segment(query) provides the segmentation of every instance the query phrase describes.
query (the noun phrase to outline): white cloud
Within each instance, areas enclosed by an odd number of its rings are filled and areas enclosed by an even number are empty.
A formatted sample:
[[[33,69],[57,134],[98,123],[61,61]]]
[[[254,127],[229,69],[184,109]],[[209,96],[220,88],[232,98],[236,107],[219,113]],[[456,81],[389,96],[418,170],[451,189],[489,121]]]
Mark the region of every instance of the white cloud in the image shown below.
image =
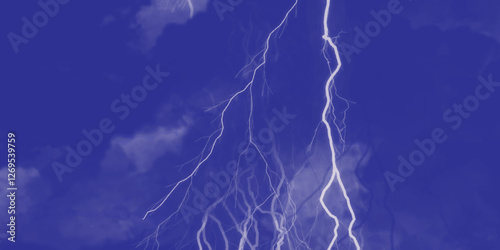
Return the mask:
[[[418,28],[431,25],[437,26],[442,30],[451,30],[460,27],[466,27],[479,33],[493,38],[500,42],[500,34],[497,32],[500,27],[500,19],[497,14],[500,9],[500,5],[495,1],[459,1],[447,0],[441,1],[423,0],[416,6],[412,6],[411,10],[405,11],[403,15],[408,16],[413,28]]]
[[[19,214],[27,214],[30,210],[34,208],[36,201],[31,197],[31,193],[28,191],[31,187],[29,186],[35,181],[40,179],[40,174],[38,170],[34,168],[26,168],[22,166],[18,165],[15,172],[16,178],[16,186],[14,186],[18,188],[18,191],[14,191],[16,194],[16,212]],[[2,198],[0,200],[0,207],[5,214],[5,216],[0,217],[0,224],[5,225],[7,224],[10,216],[7,212],[9,205],[9,201],[6,196],[12,191],[7,190],[8,186],[9,187],[7,179],[8,172],[8,168],[9,167],[5,166],[0,169],[0,176],[2,176],[2,180],[0,183],[0,194]],[[0,235],[0,239],[5,239],[8,235],[3,232]]]
[[[197,14],[206,10],[208,2],[208,0],[152,0],[151,5],[143,6],[136,15],[136,19],[133,27],[137,29],[141,36],[140,45],[140,50],[148,51],[156,45],[157,38],[162,35],[164,27],[169,24],[183,24],[192,18]]]
[[[30,183],[40,178],[40,174],[38,170],[34,168],[25,168],[21,166],[17,166],[15,174],[16,176],[16,186],[21,193],[23,189],[27,187]],[[7,188],[9,187],[7,181],[8,169],[5,165],[5,167],[0,169],[0,176],[6,178],[0,184],[0,190],[1,188],[0,195],[3,197],[0,200],[0,207],[4,208],[8,206],[8,201],[4,198],[8,193]],[[33,204],[29,196],[24,197],[16,197],[22,200],[23,206],[19,207],[25,212]]]
[[[136,133],[132,138],[120,137],[113,139],[112,146],[119,146],[123,151],[127,158],[133,162],[137,168],[137,172],[142,173],[146,172],[152,168],[153,162],[163,155],[168,152],[178,152],[182,145],[182,139],[188,130],[187,126],[178,126],[180,127],[173,128],[159,127],[153,131],[149,132]]]

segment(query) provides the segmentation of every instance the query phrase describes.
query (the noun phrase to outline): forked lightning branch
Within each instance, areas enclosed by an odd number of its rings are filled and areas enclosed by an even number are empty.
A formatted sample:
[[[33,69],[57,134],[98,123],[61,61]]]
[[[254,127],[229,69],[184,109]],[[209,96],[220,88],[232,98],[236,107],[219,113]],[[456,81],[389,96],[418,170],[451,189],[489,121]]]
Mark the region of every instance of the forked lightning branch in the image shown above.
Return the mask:
[[[261,245],[255,214],[259,212],[271,216],[274,229],[273,249],[281,249],[284,244],[288,244],[288,249],[294,249],[303,244],[310,249],[306,242],[297,237],[298,246],[294,246],[290,241],[294,232],[296,213],[290,191],[290,186],[283,167],[277,155],[274,159],[278,168],[274,169],[261,149],[253,138],[253,132],[254,99],[253,88],[257,81],[256,76],[259,71],[264,71],[265,82],[265,68],[271,41],[278,38],[287,24],[290,13],[297,8],[298,0],[295,0],[279,23],[268,34],[262,49],[252,60],[253,66],[251,80],[226,101],[220,114],[220,128],[213,133],[199,156],[198,163],[193,166],[192,171],[174,184],[170,191],[149,210],[144,215],[143,220],[163,206],[171,203],[173,194],[179,192],[180,186],[186,182],[187,190],[180,195],[184,197],[175,211],[159,224],[154,232],[142,242],[147,248],[152,240],[152,249],[160,249],[159,235],[169,221],[185,208],[185,203],[189,197],[188,192],[194,189],[193,184],[196,173],[202,168],[206,168],[206,163],[217,148],[217,144],[225,134],[225,127],[229,119],[226,112],[239,96],[248,93],[250,97],[250,105],[246,131],[248,135],[248,145],[245,150],[251,148],[255,150],[264,164],[266,179],[262,184],[269,185],[270,195],[260,204],[254,195],[259,190],[249,184],[245,187],[241,187],[238,181],[240,172],[236,171],[231,185],[229,190],[207,206],[203,206],[204,213],[199,229],[196,234],[196,242],[199,249],[212,249],[216,246],[216,242],[210,242],[207,238],[207,226],[210,220],[217,225],[218,233],[224,242],[225,249],[229,249],[230,244],[239,249],[260,249]],[[321,123],[325,126],[328,139],[328,147],[330,155],[327,166],[330,176],[327,183],[322,188],[321,196],[315,202],[323,208],[323,212],[330,218],[334,229],[328,232],[329,241],[328,250],[334,248],[338,243],[338,231],[341,224],[338,214],[344,214],[333,210],[333,205],[325,203],[325,197],[332,197],[332,190],[340,190],[343,199],[335,202],[345,204],[349,210],[350,222],[347,229],[349,238],[357,250],[362,249],[353,231],[353,227],[356,222],[356,216],[338,167],[336,163],[336,146],[334,142],[334,136],[343,135],[335,121],[333,100],[338,97],[347,102],[331,90],[335,88],[334,81],[341,67],[340,53],[329,31],[330,12],[334,12],[331,8],[331,0],[327,0],[322,8],[322,37],[317,37],[324,43],[323,52],[326,61],[325,65],[336,65],[335,69],[330,69],[330,75],[323,84],[324,95],[326,100],[322,110]],[[213,212],[219,205],[225,209],[227,215],[235,223],[234,228],[241,237],[237,243],[229,242],[228,231],[233,229],[225,230],[221,222]],[[243,204],[237,205],[245,214],[244,219],[238,221],[232,212],[224,202],[231,193],[236,197],[243,196],[237,200]],[[328,52],[333,52],[336,60],[332,63],[327,57]],[[292,209],[293,220],[288,222],[288,209]],[[262,205],[270,203],[270,210],[265,210]],[[272,179],[270,173],[279,176],[277,181]],[[248,194],[249,200],[245,198],[245,190]],[[250,229],[254,237],[250,236]],[[236,4],[240,1],[231,1]],[[253,173],[250,177],[256,178]],[[342,123],[346,122],[344,116]],[[250,225],[254,225],[252,230]],[[238,169],[239,165],[234,166]]]

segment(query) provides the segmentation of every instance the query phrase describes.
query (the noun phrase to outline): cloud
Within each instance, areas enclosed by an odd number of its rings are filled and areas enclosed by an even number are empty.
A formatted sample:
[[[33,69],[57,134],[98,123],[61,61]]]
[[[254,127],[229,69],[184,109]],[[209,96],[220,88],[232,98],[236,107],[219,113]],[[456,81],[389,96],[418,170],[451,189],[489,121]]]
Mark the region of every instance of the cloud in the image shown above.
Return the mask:
[[[129,136],[119,136],[112,139],[103,159],[100,166],[106,171],[110,172],[127,170],[132,174],[145,173],[149,171],[157,160],[168,153],[178,153],[182,150],[183,140],[189,130],[194,124],[193,117],[194,113],[188,111],[183,108],[179,109],[177,104],[170,104],[164,106],[157,115],[158,121],[161,124],[147,130],[143,129]]]
[[[136,15],[135,20],[132,27],[136,29],[141,37],[139,43],[140,50],[148,51],[154,47],[158,38],[162,35],[164,27],[170,24],[183,24],[192,18],[197,14],[206,10],[208,4],[208,0],[152,0],[151,5],[141,7],[141,8]]]
[[[100,247],[104,244],[124,242],[135,238],[146,230],[152,231],[155,225],[151,221],[145,222],[141,220],[146,208],[143,200],[150,200],[152,193],[145,194],[143,190],[154,189],[158,188],[157,184],[151,183],[148,175],[136,175],[134,174],[148,172],[152,167],[157,159],[169,152],[181,152],[183,139],[191,125],[190,115],[183,115],[181,121],[174,125],[164,126],[158,126],[151,130],[138,132],[129,137],[122,136],[112,139],[110,147],[100,165],[106,170],[96,180],[84,183],[79,187],[74,187],[60,204],[76,204],[73,209],[73,215],[67,218],[57,226],[63,238],[78,240],[87,239],[83,245],[88,246]],[[75,199],[71,197],[80,197]]]
[[[58,183],[49,171],[46,175],[43,167],[64,154],[62,147],[43,146],[32,150],[29,158],[23,160],[26,166],[18,166],[19,205],[18,210],[20,218],[18,222],[24,236],[23,241],[19,244],[29,244],[30,248],[65,249],[81,250],[86,249],[130,249],[156,228],[160,221],[154,217],[143,222],[142,218],[150,205],[154,203],[163,194],[165,182],[155,179],[159,175],[139,174],[148,172],[158,159],[170,153],[177,153],[183,151],[183,142],[194,124],[195,112],[187,108],[183,98],[169,98],[169,103],[163,106],[156,115],[155,125],[126,136],[117,136],[112,139],[103,157],[95,154],[100,160],[100,170],[86,173],[83,165],[75,172],[71,182]],[[7,181],[2,181],[0,185],[0,194],[5,198]],[[6,199],[0,199],[0,206],[6,213],[8,204]],[[8,244],[5,233],[0,232],[0,244]],[[7,167],[0,167],[0,175],[7,177]],[[0,217],[0,223],[7,225],[8,216]],[[87,166],[94,162],[88,161]]]
[[[334,219],[329,218],[319,202],[320,194],[331,176],[331,154],[329,148],[324,146],[326,141],[317,140],[315,143],[311,154],[308,156],[307,161],[290,182],[291,188],[290,195],[293,200],[297,210],[297,220],[296,224],[301,226],[301,230],[310,231],[318,237],[312,240],[311,244],[326,248],[328,246],[327,239],[333,235],[332,227],[335,225]],[[337,156],[337,166],[340,170],[345,188],[351,199],[351,203],[355,211],[358,215],[367,213],[369,204],[367,202],[368,191],[366,187],[362,186],[356,174],[356,170],[365,168],[372,154],[371,149],[361,143],[356,143],[349,146],[343,154]],[[325,197],[325,203],[330,210],[337,215],[341,226],[340,233],[343,233],[351,218],[342,193],[339,187],[338,181],[334,181]]]
[[[85,183],[81,186],[74,187],[70,190],[69,195],[60,200],[61,204],[75,204],[72,209],[62,208],[57,211],[65,217],[57,222],[58,230],[62,238],[78,242],[76,246],[81,247],[85,246],[98,247],[126,241],[136,238],[145,229],[151,230],[152,226],[151,222],[143,222],[140,216],[143,216],[142,196],[144,190],[136,187],[151,188],[142,178],[134,177],[125,177],[113,180],[102,175],[99,179]]]
[[[179,152],[182,145],[182,139],[188,130],[187,126],[178,126],[180,127],[173,128],[159,127],[153,131],[137,133],[132,138],[122,137],[118,137],[112,140],[112,147],[117,146],[119,147],[127,158],[133,162],[136,168],[137,172],[142,173],[149,171],[156,160],[167,152]]]
[[[2,198],[0,200],[0,207],[5,214],[5,216],[0,217],[0,224],[5,225],[9,222],[9,218],[11,215],[16,216],[20,214],[28,214],[29,211],[35,208],[40,196],[45,196],[49,193],[46,187],[42,186],[32,192],[26,190],[31,190],[33,187],[41,184],[40,179],[40,173],[37,169],[30,167],[27,168],[18,164],[15,171],[16,179],[16,183],[17,191],[11,191],[7,190],[8,186],[7,176],[9,172],[7,165],[0,169],[0,176],[4,177],[0,183],[0,194]],[[15,202],[16,202],[15,206],[16,214],[7,214],[10,200],[6,197],[10,192],[15,192],[16,194]],[[0,233],[0,239],[2,240],[6,239],[8,235],[4,232]],[[34,197],[31,195],[39,195]]]
[[[405,12],[414,28],[419,28],[425,26],[433,25],[438,27],[442,30],[451,30],[460,27],[466,27],[479,33],[493,38],[500,43],[500,33],[497,32],[500,27],[500,18],[497,13],[500,11],[500,6],[497,1],[490,0],[484,1],[458,1],[446,0],[437,2],[429,0],[424,0],[419,2],[417,6],[412,6],[409,10]]]
[[[16,186],[19,190],[18,194],[20,193],[23,194],[25,193],[24,189],[33,182],[40,178],[40,174],[38,170],[34,168],[25,168],[21,166],[17,166],[15,174],[17,178],[16,179]],[[8,207],[8,203],[7,199],[3,199],[5,198],[9,191],[7,191],[8,184],[7,179],[8,169],[5,165],[5,167],[0,169],[0,176],[5,177],[5,181],[2,181],[0,185],[1,190],[0,195],[3,197],[0,200],[0,207],[5,208],[3,207]],[[18,195],[17,199],[20,199],[23,205],[18,208],[19,212],[24,212],[28,210],[33,204],[31,196],[23,196],[19,197]]]

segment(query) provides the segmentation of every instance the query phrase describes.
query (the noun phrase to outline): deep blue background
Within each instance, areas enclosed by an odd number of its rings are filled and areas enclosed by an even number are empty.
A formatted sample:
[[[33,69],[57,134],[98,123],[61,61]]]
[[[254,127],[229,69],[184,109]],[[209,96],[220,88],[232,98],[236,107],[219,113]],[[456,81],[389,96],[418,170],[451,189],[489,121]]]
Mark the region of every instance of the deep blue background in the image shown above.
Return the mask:
[[[245,0],[221,21],[210,1],[205,9],[184,23],[162,25],[153,45],[144,45],[145,31],[134,27],[137,12],[143,6],[151,5],[149,1],[115,1],[97,2],[71,1],[15,54],[6,36],[10,32],[20,33],[22,16],[31,17],[39,8],[36,2],[20,1],[7,3],[0,11],[1,84],[0,99],[1,109],[0,138],[6,138],[7,132],[15,131],[17,139],[18,175],[17,242],[13,244],[5,239],[6,226],[0,226],[0,249],[132,249],[144,238],[171,212],[182,198],[181,192],[174,194],[173,203],[145,221],[141,220],[147,209],[170,190],[170,185],[189,174],[194,165],[178,166],[197,156],[204,146],[205,138],[219,128],[220,107],[209,111],[205,109],[227,99],[248,82],[250,74],[236,75],[263,46],[266,36],[281,20],[293,1]],[[443,112],[473,94],[481,76],[499,81],[500,4],[495,1],[402,1],[403,10],[358,54],[351,55],[350,63],[342,56],[344,64],[336,82],[339,94],[352,102],[347,113],[346,149],[360,148],[362,153],[352,156],[365,163],[354,167],[358,181],[344,183],[353,188],[354,206],[359,218],[355,232],[363,241],[363,249],[500,249],[500,216],[498,155],[500,151],[499,93],[495,92],[455,131],[442,119]],[[262,70],[257,75],[255,117],[256,131],[273,115],[272,109],[285,107],[298,117],[279,135],[279,151],[286,162],[291,180],[297,171],[293,166],[305,164],[309,156],[305,151],[321,118],[321,112],[325,101],[323,88],[329,72],[322,54],[322,20],[324,1],[300,1],[279,37],[273,37],[265,73],[270,91],[260,96],[264,84]],[[208,172],[223,169],[227,161],[238,158],[237,145],[244,140],[249,106],[248,93],[235,100],[227,116],[227,134],[217,148],[218,152],[200,173],[195,184],[200,189],[208,179]],[[332,36],[339,34],[338,43],[354,44],[354,27],[363,27],[373,19],[369,12],[385,9],[389,1],[333,1],[330,26]],[[107,116],[117,128],[71,173],[65,175],[61,184],[50,166],[53,161],[64,161],[66,144],[74,147],[83,137],[80,130],[97,128],[100,120]],[[449,137],[405,182],[396,184],[396,192],[391,192],[384,176],[385,171],[397,172],[399,154],[406,157],[416,148],[413,140],[429,138],[433,128],[443,128]],[[112,102],[141,82],[148,65],[154,68],[158,64],[171,74],[121,122],[109,108]],[[198,214],[189,226],[181,218],[170,224],[160,236],[163,249],[196,249],[195,234],[201,218]],[[130,151],[145,149],[153,161],[135,160],[117,145],[139,137],[147,139]],[[1,192],[0,222],[5,225],[7,219],[6,196]],[[326,148],[324,127],[320,126],[318,147]],[[161,130],[168,139],[151,142],[157,136]],[[0,152],[2,163],[6,161],[5,143]],[[0,185],[5,191],[6,177],[1,176]],[[338,116],[346,105],[338,101]],[[0,166],[6,173],[6,163]]]

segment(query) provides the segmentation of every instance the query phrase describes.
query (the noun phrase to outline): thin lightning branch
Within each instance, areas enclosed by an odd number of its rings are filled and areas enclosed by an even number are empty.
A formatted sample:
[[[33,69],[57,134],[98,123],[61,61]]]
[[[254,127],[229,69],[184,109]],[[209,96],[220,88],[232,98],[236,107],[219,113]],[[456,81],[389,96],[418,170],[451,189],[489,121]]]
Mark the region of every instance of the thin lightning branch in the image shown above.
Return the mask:
[[[224,244],[225,248],[223,249],[229,250],[229,242],[226,235],[222,225],[220,221],[215,216],[211,215],[210,214],[210,218],[215,221],[219,229],[224,241]]]
[[[312,229],[305,237],[299,237],[295,223],[297,219],[297,207],[292,198],[291,192],[292,188],[287,178],[284,166],[280,159],[274,144],[272,149],[274,158],[268,159],[267,154],[254,139],[253,125],[254,105],[254,95],[253,91],[258,72],[263,71],[265,84],[265,69],[271,40],[279,37],[286,25],[290,14],[297,6],[299,0],[295,0],[281,21],[268,35],[264,44],[264,48],[251,59],[250,63],[242,68],[236,76],[252,72],[252,77],[242,89],[235,93],[228,99],[212,108],[223,107],[222,111],[218,117],[221,127],[210,135],[201,153],[191,161],[195,166],[191,173],[176,183],[164,198],[159,201],[144,215],[143,220],[163,206],[181,185],[188,182],[188,187],[178,208],[157,226],[155,233],[144,241],[147,247],[150,239],[154,238],[153,246],[159,249],[158,235],[169,220],[181,210],[181,206],[187,201],[196,173],[212,156],[217,144],[225,132],[226,113],[235,99],[247,91],[250,98],[249,116],[247,120],[248,126],[248,144],[245,151],[240,154],[235,175],[231,181],[228,190],[205,210],[201,225],[196,235],[196,241],[199,249],[216,249],[218,245],[212,245],[207,238],[207,228],[211,222],[215,223],[224,241],[225,250],[229,248],[230,243],[227,236],[225,231],[222,223],[214,214],[219,204],[224,208],[234,224],[234,228],[240,235],[237,249],[259,249],[259,226],[258,221],[255,217],[256,212],[270,217],[275,231],[272,245],[273,249],[279,250],[283,247],[294,250],[294,243],[310,248],[305,240],[312,233]],[[328,183],[322,190],[319,200],[324,211],[335,221],[334,236],[329,245],[329,250],[335,245],[338,237],[339,219],[327,206],[324,201],[326,194],[331,187],[336,178],[350,212],[352,219],[348,228],[349,237],[355,245],[357,250],[361,250],[359,244],[352,231],[356,218],[336,164],[336,149],[333,139],[332,128],[338,133],[341,145],[345,145],[345,115],[349,106],[348,100],[343,98],[338,95],[334,80],[341,67],[341,63],[339,53],[334,41],[329,35],[328,22],[331,0],[326,0],[323,23],[324,32],[323,37],[324,42],[323,55],[328,65],[330,75],[325,85],[326,102],[322,114],[322,119],[315,131],[315,137],[321,123],[326,126],[331,154],[331,162],[332,172]],[[269,185],[270,193],[260,198],[259,189],[259,181],[254,168],[246,179],[247,191],[243,190],[238,184],[239,179],[243,177],[249,169],[239,171],[240,158],[252,146],[265,164],[265,172]],[[337,120],[332,99],[336,97],[347,103],[347,107],[344,111],[342,119]],[[337,67],[333,71],[327,55],[327,49],[334,49]],[[193,11],[192,0],[177,0],[177,4],[180,8],[188,5],[192,17]],[[235,212],[231,211],[225,202],[231,196],[235,196]],[[271,170],[271,162],[278,166],[278,172]],[[263,207],[269,202],[270,208]],[[308,150],[312,147],[312,140]],[[251,70],[252,65],[257,65]],[[239,216],[245,217],[240,220]]]
[[[190,10],[190,17],[192,18],[194,14],[194,8],[192,2],[192,0],[187,0],[188,5]]]
[[[281,22],[276,28],[271,31],[266,40],[265,45],[264,52],[262,56],[262,62],[254,69],[252,77],[250,81],[246,84],[244,88],[234,94],[229,100],[221,113],[220,124],[221,122],[221,128],[219,133],[212,144],[209,152],[206,156],[202,161],[198,163],[194,170],[186,177],[178,182],[162,201],[159,205],[152,209],[147,212],[143,218],[143,220],[146,219],[149,214],[154,212],[158,210],[168,199],[177,188],[180,185],[192,178],[196,173],[201,166],[209,159],[213,152],[217,143],[223,135],[225,128],[225,124],[224,119],[226,112],[235,98],[236,98],[243,93],[252,86],[255,80],[258,70],[263,67],[266,63],[266,59],[269,48],[269,42],[273,34],[285,23],[288,18],[290,12],[296,7],[298,0],[296,0],[291,8],[289,9],[284,18]],[[253,111],[253,106],[251,109],[251,114]]]
[[[182,180],[178,181],[166,196],[144,215],[143,220],[147,218],[149,214],[153,213],[163,206],[180,185],[188,181],[190,182],[188,188],[190,190],[194,177],[200,168],[211,156],[215,149],[217,143],[223,135],[225,130],[225,116],[227,111],[235,99],[243,93],[250,89],[250,102],[251,100],[249,119],[248,117],[249,140],[249,145],[253,145],[257,150],[262,158],[266,163],[266,172],[274,194],[276,194],[269,175],[267,162],[263,154],[253,140],[252,136],[253,102],[252,86],[256,78],[257,73],[260,69],[265,67],[271,39],[279,29],[283,28],[292,10],[296,7],[298,0],[295,0],[294,3],[286,13],[286,14],[282,20],[269,34],[265,42],[264,49],[259,54],[261,53],[260,64],[256,66],[253,72],[251,80],[244,86],[244,88],[234,94],[227,102],[220,115],[220,128],[217,137],[213,140],[208,153],[196,166],[192,172]],[[252,246],[248,240],[248,231],[251,226],[257,231],[256,222],[252,215],[272,196],[269,196],[264,202],[253,209],[250,208],[251,206],[247,204],[248,208],[244,228],[239,230],[242,234],[240,242],[240,249],[243,249],[246,241],[253,249],[258,245],[258,231],[256,237],[256,245]],[[211,249],[211,247],[207,241],[205,230],[210,211],[214,209],[221,200],[215,203],[207,210],[203,219],[202,227],[198,231],[197,236],[198,248],[203,249],[201,238],[203,238],[203,245],[204,245]],[[154,235],[155,237],[155,244],[159,249],[158,234],[161,227],[175,214],[180,211],[181,205],[177,210],[158,226]],[[183,203],[187,197],[187,191],[184,196]]]
[[[356,221],[356,217],[351,205],[349,197],[341,179],[339,170],[336,165],[336,152],[333,140],[332,131],[327,115],[332,105],[331,88],[335,77],[338,73],[341,67],[341,62],[337,46],[334,43],[332,39],[329,35],[328,23],[331,0],[326,0],[326,4],[324,13],[323,24],[324,33],[322,37],[329,46],[334,50],[337,63],[337,66],[328,79],[325,86],[326,103],[322,115],[322,123],[326,126],[331,154],[332,174],[327,184],[321,193],[320,202],[326,213],[335,221],[334,236],[329,245],[328,250],[332,249],[338,236],[339,219],[329,210],[324,201],[325,194],[330,188],[336,176],[337,177],[339,185],[345,199],[352,218],[348,228],[349,236],[354,243],[357,250],[361,249],[357,240],[352,231],[353,226]]]

